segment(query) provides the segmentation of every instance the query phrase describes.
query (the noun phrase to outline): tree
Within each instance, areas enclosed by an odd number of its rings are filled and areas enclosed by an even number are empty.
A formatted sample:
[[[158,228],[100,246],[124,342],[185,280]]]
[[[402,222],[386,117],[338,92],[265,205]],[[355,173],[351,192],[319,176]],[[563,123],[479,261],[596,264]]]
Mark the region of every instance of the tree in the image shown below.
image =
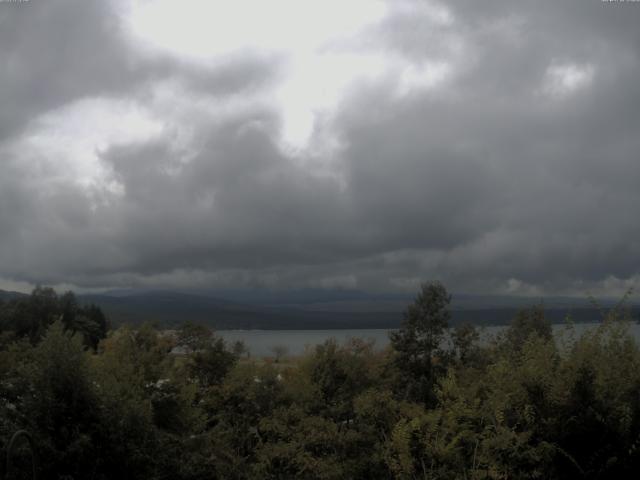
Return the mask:
[[[177,339],[178,345],[187,349],[188,355],[187,370],[191,378],[196,379],[202,387],[206,388],[220,383],[225,376],[238,361],[241,351],[238,346],[237,350],[230,351],[222,338],[215,335],[211,329],[203,325],[186,322],[179,331]]]
[[[180,328],[177,333],[177,344],[182,347],[186,348],[191,353],[204,349],[211,345],[214,339],[213,331],[210,328],[203,325],[191,322],[185,322]]]
[[[238,356],[233,352],[228,350],[226,345],[223,339],[219,337],[214,337],[211,343],[205,347],[194,352],[190,355],[190,359],[187,365],[191,377],[197,379],[202,388],[206,388],[211,386],[220,384],[225,377],[238,361]]]
[[[38,450],[39,463],[43,466],[43,478],[61,478],[65,475],[72,475],[76,478],[86,477],[93,467],[93,462],[98,452],[97,439],[100,434],[96,427],[99,423],[99,401],[89,374],[87,358],[82,345],[81,339],[65,330],[63,324],[57,320],[48,329],[42,340],[33,351],[33,358],[28,375],[33,393],[24,400],[24,410],[30,421],[26,429],[33,433]]]
[[[325,416],[329,417],[338,422],[352,422],[354,415],[353,399],[359,394],[372,387],[377,376],[375,372],[375,357],[372,343],[357,339],[350,339],[343,346],[339,346],[335,339],[331,338],[316,347],[312,356],[308,358],[304,367],[313,385],[317,388],[318,398],[322,403],[321,409]]]
[[[462,365],[469,363],[469,361],[474,355],[478,349],[477,344],[480,336],[478,331],[474,325],[467,323],[463,323],[463,324],[456,326],[451,334],[451,337],[454,349],[459,361]]]
[[[278,363],[288,354],[289,350],[287,346],[283,345],[276,345],[271,348],[271,350],[274,355],[275,364],[276,363]]]
[[[65,330],[73,333],[80,332],[84,345],[95,350],[100,340],[105,338],[109,327],[107,319],[101,309],[94,305],[79,305],[75,294],[69,291],[60,296],[51,288],[38,286],[32,291],[31,295],[12,299],[4,305],[0,305],[0,330],[9,338],[28,338],[32,344],[37,344],[42,338],[47,330],[55,321],[60,320]]]
[[[451,315],[449,309],[451,298],[444,286],[438,282],[429,282],[421,284],[421,289],[413,304],[409,305],[404,315],[404,320],[399,330],[390,334],[391,345],[393,349],[393,363],[397,370],[399,383],[398,387],[405,398],[432,405],[435,400],[434,387],[437,375],[444,371],[444,353],[440,347],[445,332],[448,326]]]
[[[506,339],[509,345],[516,353],[520,351],[527,340],[534,334],[546,341],[551,341],[553,334],[551,323],[545,318],[543,305],[537,305],[530,308],[519,311],[506,332]]]
[[[30,296],[20,297],[12,299],[4,305],[3,312],[0,319],[1,323],[0,328],[16,338],[28,338],[31,343],[35,344],[39,342],[50,325],[61,316],[59,298],[52,288],[38,286],[32,292]]]
[[[95,350],[102,339],[106,338],[109,327],[109,323],[106,317],[100,308],[93,304],[78,308],[77,313],[72,331],[80,332],[83,335],[85,344]]]

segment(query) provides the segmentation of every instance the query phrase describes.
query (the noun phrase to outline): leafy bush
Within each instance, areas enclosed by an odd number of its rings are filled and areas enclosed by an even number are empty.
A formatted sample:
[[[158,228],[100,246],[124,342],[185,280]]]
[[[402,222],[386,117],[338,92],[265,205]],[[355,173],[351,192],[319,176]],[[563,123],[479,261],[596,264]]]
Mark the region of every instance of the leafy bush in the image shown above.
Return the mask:
[[[570,323],[563,334],[554,336],[540,306],[522,312],[505,332],[489,342],[480,343],[478,333],[470,326],[447,330],[449,296],[441,284],[426,284],[405,315],[405,322],[385,352],[376,351],[370,343],[355,339],[341,345],[331,339],[300,358],[275,363],[240,357],[242,349],[228,346],[205,327],[189,324],[173,335],[145,325],[138,328],[120,327],[95,344],[72,295],[58,296],[46,289],[38,289],[29,299],[0,305],[3,329],[0,346],[0,446],[5,447],[13,432],[26,428],[34,437],[41,478],[146,479],[388,479],[498,479],[633,478],[640,469],[640,348],[629,332],[629,323],[610,315],[598,327],[578,336]],[[450,349],[443,341],[450,332]]]

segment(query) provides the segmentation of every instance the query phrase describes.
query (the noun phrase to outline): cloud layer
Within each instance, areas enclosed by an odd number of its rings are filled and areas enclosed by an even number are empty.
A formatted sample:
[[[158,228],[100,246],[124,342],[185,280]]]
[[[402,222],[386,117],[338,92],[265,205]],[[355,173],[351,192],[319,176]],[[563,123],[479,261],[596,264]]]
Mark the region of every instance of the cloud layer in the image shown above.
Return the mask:
[[[640,188],[640,29],[640,4],[596,2],[447,2],[355,2],[348,12],[336,1],[310,12],[289,1],[273,2],[271,10],[246,1],[237,12],[214,2],[155,2],[78,0],[0,3],[0,242],[0,287],[44,283],[90,288],[125,286],[202,287],[264,286],[412,290],[421,279],[441,279],[455,291],[522,293],[617,293],[640,279]],[[254,4],[261,22],[246,12]]]

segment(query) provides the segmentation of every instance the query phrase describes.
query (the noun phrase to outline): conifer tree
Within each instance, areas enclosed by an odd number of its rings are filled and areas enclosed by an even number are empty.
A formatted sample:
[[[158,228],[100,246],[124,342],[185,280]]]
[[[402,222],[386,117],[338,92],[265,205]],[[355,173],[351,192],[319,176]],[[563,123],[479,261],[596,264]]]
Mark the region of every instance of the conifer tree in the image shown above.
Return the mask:
[[[430,282],[421,284],[421,290],[413,303],[409,305],[404,315],[404,320],[400,329],[390,335],[391,344],[394,351],[394,362],[399,374],[399,391],[407,399],[423,402],[428,405],[432,405],[435,398],[433,389],[437,375],[444,370],[444,353],[440,348],[444,333],[448,327],[451,315],[449,309],[451,298],[444,286],[438,282]]]

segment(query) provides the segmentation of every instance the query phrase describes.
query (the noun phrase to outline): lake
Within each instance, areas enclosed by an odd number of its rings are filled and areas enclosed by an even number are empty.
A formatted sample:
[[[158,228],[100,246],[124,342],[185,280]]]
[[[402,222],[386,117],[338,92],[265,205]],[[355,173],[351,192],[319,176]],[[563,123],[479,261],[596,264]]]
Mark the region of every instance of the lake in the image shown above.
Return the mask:
[[[273,355],[272,349],[277,346],[285,346],[289,355],[301,355],[306,349],[322,343],[328,339],[333,338],[342,343],[351,338],[359,338],[375,340],[375,347],[382,349],[388,345],[389,341],[388,333],[393,330],[385,329],[350,329],[340,330],[333,329],[329,330],[220,330],[216,332],[228,342],[243,341],[253,356],[269,356]],[[501,326],[492,326],[480,328],[482,339],[489,339],[507,327]],[[578,335],[595,327],[598,324],[586,323],[574,324],[575,330]],[[640,324],[630,324],[630,330],[636,341],[640,342]],[[554,332],[558,334],[566,328],[565,324],[553,324]]]

